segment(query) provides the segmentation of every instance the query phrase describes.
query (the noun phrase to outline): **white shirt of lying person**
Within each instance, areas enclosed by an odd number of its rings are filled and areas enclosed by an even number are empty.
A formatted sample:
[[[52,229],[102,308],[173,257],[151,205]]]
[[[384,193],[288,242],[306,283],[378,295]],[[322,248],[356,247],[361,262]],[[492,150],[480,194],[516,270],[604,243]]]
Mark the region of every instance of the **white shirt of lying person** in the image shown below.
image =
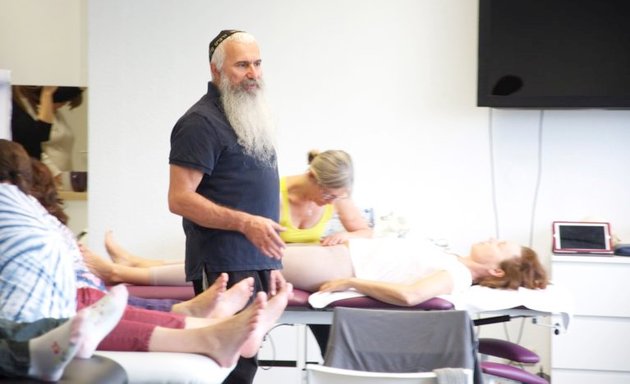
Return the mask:
[[[423,240],[408,238],[375,238],[373,239],[350,239],[349,248],[352,262],[356,277],[362,279],[404,284],[410,284],[436,271],[445,270],[452,276],[454,286],[451,294],[457,294],[465,292],[472,284],[472,276],[470,271],[463,263],[459,262],[457,256],[448,252],[444,248],[437,246],[429,240]]]

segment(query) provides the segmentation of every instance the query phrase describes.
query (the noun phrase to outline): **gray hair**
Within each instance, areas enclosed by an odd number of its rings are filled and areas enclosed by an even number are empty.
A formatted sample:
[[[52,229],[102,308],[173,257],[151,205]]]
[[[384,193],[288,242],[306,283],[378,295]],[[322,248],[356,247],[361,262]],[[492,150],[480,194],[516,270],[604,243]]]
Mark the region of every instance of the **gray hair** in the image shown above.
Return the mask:
[[[210,63],[216,66],[217,70],[221,71],[222,69],[225,57],[225,51],[226,43],[230,41],[234,41],[244,43],[256,43],[254,36],[246,32],[238,32],[233,34],[224,40],[215,50],[212,56]]]
[[[342,188],[352,189],[354,178],[353,164],[350,155],[346,152],[342,150],[328,150],[320,153],[317,151],[310,151],[308,155],[309,165],[310,170],[321,187],[333,189]]]

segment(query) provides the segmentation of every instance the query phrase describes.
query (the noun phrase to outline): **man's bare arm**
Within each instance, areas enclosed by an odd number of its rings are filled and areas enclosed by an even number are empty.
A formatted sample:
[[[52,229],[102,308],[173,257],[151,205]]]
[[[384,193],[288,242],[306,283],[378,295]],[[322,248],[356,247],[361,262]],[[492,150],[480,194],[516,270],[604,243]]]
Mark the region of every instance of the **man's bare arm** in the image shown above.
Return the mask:
[[[220,206],[196,192],[203,176],[200,171],[171,164],[168,198],[169,208],[171,212],[186,218],[203,227],[235,231],[241,232],[257,247],[267,256],[278,259],[282,258],[282,250],[285,244],[277,233],[285,229],[271,219]]]

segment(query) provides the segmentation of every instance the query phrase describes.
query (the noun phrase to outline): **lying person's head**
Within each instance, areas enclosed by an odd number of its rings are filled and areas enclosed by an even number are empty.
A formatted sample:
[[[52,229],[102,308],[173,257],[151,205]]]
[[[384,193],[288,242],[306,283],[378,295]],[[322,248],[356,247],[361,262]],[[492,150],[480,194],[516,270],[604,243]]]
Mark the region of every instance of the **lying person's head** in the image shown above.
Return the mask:
[[[31,160],[25,149],[18,143],[4,139],[0,139],[0,182],[16,185],[20,190],[26,194],[30,194],[32,182],[32,177]]]
[[[479,285],[495,288],[512,289],[523,287],[531,289],[544,288],[548,285],[548,276],[535,251],[528,247],[505,241],[500,241],[492,239],[487,241],[474,244],[471,249],[470,258],[477,263],[487,268],[487,275],[482,277],[477,281]]]

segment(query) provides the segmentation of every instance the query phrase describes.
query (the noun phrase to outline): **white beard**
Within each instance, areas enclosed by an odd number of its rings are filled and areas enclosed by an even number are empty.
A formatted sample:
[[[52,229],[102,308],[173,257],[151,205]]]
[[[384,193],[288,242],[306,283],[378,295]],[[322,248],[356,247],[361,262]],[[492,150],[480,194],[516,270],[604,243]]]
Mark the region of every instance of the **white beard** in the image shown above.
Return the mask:
[[[274,161],[274,143],[275,129],[264,93],[264,85],[262,80],[257,81],[259,88],[256,92],[248,92],[241,89],[240,85],[231,86],[226,76],[222,76],[220,81],[219,88],[224,109],[227,119],[237,135],[239,144],[244,148],[245,152],[264,164],[271,165]],[[250,83],[256,80],[243,80]]]

